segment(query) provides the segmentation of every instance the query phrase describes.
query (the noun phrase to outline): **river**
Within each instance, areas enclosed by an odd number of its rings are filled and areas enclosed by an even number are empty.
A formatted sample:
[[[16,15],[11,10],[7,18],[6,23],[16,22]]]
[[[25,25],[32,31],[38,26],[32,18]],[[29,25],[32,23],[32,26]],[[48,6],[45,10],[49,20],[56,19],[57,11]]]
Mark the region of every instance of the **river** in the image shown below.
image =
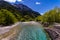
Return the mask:
[[[3,33],[4,34],[5,32],[8,32],[10,29],[13,28],[12,30],[13,30],[13,33],[11,33],[10,35],[8,35],[8,37],[3,38],[2,40],[13,40],[14,39],[14,40],[49,40],[49,37],[47,35],[44,29],[40,23],[32,21],[32,22],[20,22],[12,26],[2,27],[2,28],[0,28],[0,30],[2,30],[2,32],[0,32],[0,34],[2,34]],[[19,32],[17,34],[19,34],[15,37],[15,39],[14,38],[13,35],[15,35],[15,32],[17,32],[17,30],[19,30]],[[10,32],[5,34],[9,34]],[[4,36],[4,35],[1,35]],[[6,31],[6,30],[8,30]],[[14,31],[16,31],[14,32]],[[15,28],[14,27],[15,27]],[[19,28],[18,27],[19,27]],[[17,29],[18,28],[18,29]]]
[[[43,28],[39,23],[35,22],[29,22],[31,23],[27,22],[23,22],[25,23],[21,23],[22,28],[21,33],[20,31],[18,36],[16,37],[19,37],[15,40],[49,40]]]

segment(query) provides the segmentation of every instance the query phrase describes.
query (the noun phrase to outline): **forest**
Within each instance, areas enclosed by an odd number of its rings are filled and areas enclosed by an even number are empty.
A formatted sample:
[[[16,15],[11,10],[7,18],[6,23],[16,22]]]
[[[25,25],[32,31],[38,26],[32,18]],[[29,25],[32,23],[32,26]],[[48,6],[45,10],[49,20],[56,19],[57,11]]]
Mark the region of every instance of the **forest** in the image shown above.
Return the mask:
[[[56,23],[60,23],[60,8],[57,7],[53,9],[46,12],[42,15],[37,17],[36,20],[44,23],[45,22],[49,23],[50,24]]]

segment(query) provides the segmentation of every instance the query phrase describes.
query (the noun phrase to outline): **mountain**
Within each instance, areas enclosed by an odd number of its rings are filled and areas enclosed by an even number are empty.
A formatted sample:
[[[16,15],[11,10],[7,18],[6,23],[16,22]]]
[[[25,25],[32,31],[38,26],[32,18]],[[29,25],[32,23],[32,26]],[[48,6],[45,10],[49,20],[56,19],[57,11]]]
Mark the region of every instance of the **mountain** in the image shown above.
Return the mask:
[[[30,8],[22,4],[16,4],[15,2],[14,6],[18,8],[23,14],[24,15],[28,14],[29,15],[35,17],[36,17],[41,14],[39,14],[39,13],[34,11]],[[28,13],[27,14],[27,12],[28,12]],[[35,16],[33,16],[33,15],[34,15]]]
[[[27,15],[26,11],[27,12],[29,12],[29,14],[34,17],[39,16],[37,15],[41,15],[39,13],[34,11],[30,8],[22,4],[18,3],[19,4],[15,3],[12,5],[9,3],[4,1],[0,1],[0,7],[7,9],[10,11],[13,10],[12,11],[18,10],[18,11],[23,13],[21,13],[22,15],[26,14]],[[10,9],[11,9],[12,10],[10,10]],[[33,15],[34,15],[35,16],[33,16]]]
[[[0,18],[0,24],[3,24],[4,25],[4,24],[7,25],[8,24],[9,25],[9,24],[12,24],[18,21],[32,21],[32,20],[35,20],[35,19],[37,16],[40,16],[40,14],[39,13],[32,10],[31,8],[28,7],[27,6],[19,3],[17,4],[17,3],[12,4],[5,1],[0,1],[0,13],[1,15],[0,15],[1,18]],[[10,20],[8,21],[8,20]],[[3,20],[3,21],[2,20]],[[1,21],[2,21],[2,22]]]
[[[41,14],[37,12],[32,10],[32,9],[25,5],[24,5],[17,1],[17,3],[16,1],[13,5],[19,9],[24,15],[29,14],[31,16],[35,15],[33,16],[36,17]],[[28,13],[27,14],[27,12],[28,12]]]

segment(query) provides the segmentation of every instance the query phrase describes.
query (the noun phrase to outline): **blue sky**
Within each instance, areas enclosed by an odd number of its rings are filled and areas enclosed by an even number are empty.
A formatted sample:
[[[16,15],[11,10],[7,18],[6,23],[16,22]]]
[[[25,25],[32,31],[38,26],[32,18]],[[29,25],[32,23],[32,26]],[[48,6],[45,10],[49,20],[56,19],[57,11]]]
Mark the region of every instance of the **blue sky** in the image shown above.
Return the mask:
[[[50,10],[56,7],[60,7],[60,0],[17,0],[18,1],[24,4],[25,5],[26,5],[35,11],[36,11],[42,14],[45,13],[45,12]],[[10,2],[15,2],[16,0],[4,0]]]

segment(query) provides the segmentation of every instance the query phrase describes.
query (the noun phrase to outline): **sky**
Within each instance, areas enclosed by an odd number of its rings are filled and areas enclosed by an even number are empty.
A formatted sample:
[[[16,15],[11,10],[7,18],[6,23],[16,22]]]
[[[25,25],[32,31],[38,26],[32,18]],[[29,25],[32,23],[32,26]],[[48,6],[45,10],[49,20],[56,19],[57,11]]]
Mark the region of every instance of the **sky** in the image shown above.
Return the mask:
[[[43,14],[48,11],[55,8],[55,7],[59,7],[60,9],[60,0],[16,0],[23,4],[28,6],[29,7],[33,10],[39,12],[41,14]],[[13,2],[14,3],[17,1],[15,0],[4,0],[9,2],[12,3]]]

